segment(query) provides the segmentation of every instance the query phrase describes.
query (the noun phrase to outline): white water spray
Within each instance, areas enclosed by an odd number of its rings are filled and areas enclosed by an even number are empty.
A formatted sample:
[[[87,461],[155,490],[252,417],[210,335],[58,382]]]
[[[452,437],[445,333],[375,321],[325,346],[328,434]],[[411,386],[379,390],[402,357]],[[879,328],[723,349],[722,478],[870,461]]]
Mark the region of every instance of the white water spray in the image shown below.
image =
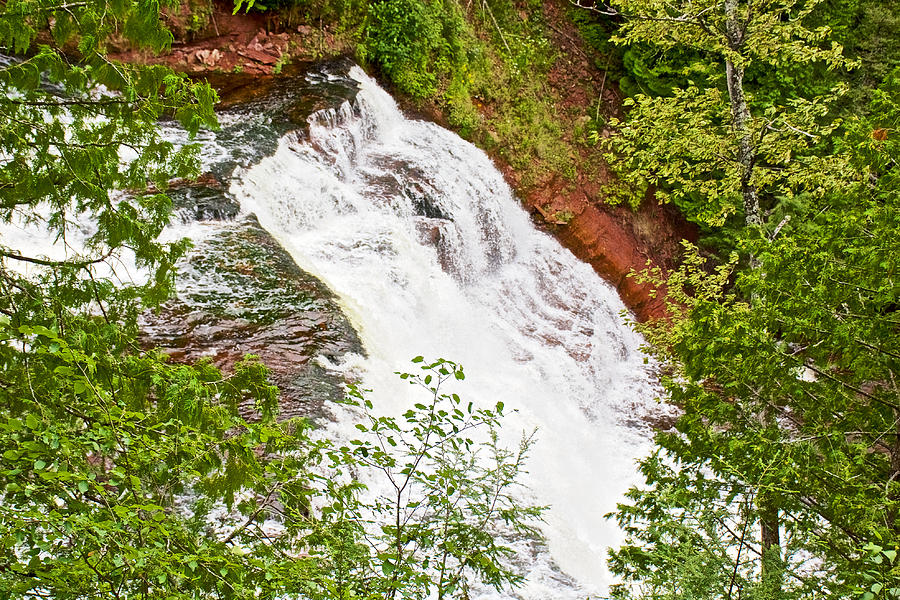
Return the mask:
[[[636,423],[656,394],[638,348],[640,340],[617,316],[625,308],[613,289],[551,237],[536,230],[487,155],[454,134],[428,122],[405,119],[391,98],[356,66],[350,74],[362,87],[354,104],[313,114],[308,140],[295,133],[283,137],[274,156],[235,174],[231,190],[307,271],[320,278],[336,292],[370,355],[359,367],[379,409],[397,414],[411,403],[409,387],[391,374],[417,355],[448,358],[466,366],[467,382],[459,391],[467,399],[487,407],[499,400],[516,412],[506,423],[517,437],[522,429],[539,428],[526,482],[537,503],[551,505],[542,529],[550,549],[531,563],[526,586],[515,595],[527,598],[603,596],[612,580],[606,567],[606,549],[622,540],[615,525],[603,517],[637,479],[634,460],[649,448],[648,430]]]

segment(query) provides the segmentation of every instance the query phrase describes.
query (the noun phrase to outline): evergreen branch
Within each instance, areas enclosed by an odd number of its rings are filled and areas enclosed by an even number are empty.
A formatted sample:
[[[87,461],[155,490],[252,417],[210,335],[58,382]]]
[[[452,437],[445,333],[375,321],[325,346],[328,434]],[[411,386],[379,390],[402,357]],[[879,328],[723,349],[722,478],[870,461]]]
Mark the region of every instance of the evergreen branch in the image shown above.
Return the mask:
[[[248,516],[245,522],[237,528],[223,540],[224,545],[230,542],[239,534],[254,522],[259,513],[264,509],[271,498],[272,494],[280,487],[280,483],[278,481],[268,492],[264,498],[259,504],[252,514]]]
[[[710,11],[714,7],[710,6],[694,15],[683,15],[675,17],[656,17],[631,13],[624,13],[610,6],[604,5],[602,9],[595,5],[587,5],[583,4],[578,0],[569,0],[570,4],[576,7],[606,16],[645,21],[668,23],[694,25],[702,28],[705,32],[710,33],[709,25],[702,17],[705,13]]]
[[[23,100],[19,99],[3,98],[2,102],[24,106],[47,107],[88,106],[132,105],[132,103],[123,99],[108,98],[103,100],[61,100],[55,101]]]
[[[98,258],[84,261],[56,261],[32,257],[16,253],[0,250],[0,257],[4,257],[33,264],[55,268],[71,267],[80,268],[84,268],[91,265],[103,262],[109,258],[112,254],[114,250],[110,249],[107,253]]]
[[[73,8],[81,8],[86,7],[90,4],[87,2],[74,2],[71,3],[53,6],[37,7],[21,12],[8,12],[0,13],[0,19],[3,19],[15,17],[24,17],[29,16],[37,12],[46,12],[69,11]]]
[[[826,378],[855,393],[893,409],[900,409],[900,405],[895,404],[868,393],[841,380],[809,363],[801,362],[802,365],[816,373],[816,374]]]

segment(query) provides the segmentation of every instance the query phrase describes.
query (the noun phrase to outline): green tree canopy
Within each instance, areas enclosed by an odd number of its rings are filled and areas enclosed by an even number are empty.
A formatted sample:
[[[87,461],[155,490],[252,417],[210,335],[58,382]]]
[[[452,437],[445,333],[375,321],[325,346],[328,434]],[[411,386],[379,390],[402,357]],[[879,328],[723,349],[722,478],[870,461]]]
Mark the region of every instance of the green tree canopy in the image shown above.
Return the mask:
[[[898,260],[900,221],[900,192],[896,160],[900,153],[897,135],[885,135],[900,123],[898,72],[876,93],[871,120],[856,119],[848,123],[839,144],[857,177],[794,213],[775,238],[752,237],[745,248],[759,260],[757,269],[735,270],[735,259],[710,273],[705,258],[693,250],[685,267],[668,280],[673,320],[645,329],[658,355],[674,368],[664,381],[667,390],[684,411],[674,432],[658,435],[658,453],[641,464],[650,488],[630,492],[631,503],[620,506],[617,518],[629,535],[629,542],[612,556],[613,569],[639,587],[619,589],[620,597],[677,598],[737,598],[898,597],[900,586],[896,552],[900,542],[900,428],[900,344]],[[765,549],[758,540],[758,529],[774,505],[780,516],[779,552],[765,577]]]
[[[840,45],[828,40],[830,32],[826,26],[813,27],[807,19],[821,2],[817,0],[742,0],[683,2],[622,0],[612,3],[611,12],[625,19],[615,39],[618,43],[650,45],[661,51],[698,52],[708,67],[691,71],[700,81],[664,96],[636,96],[626,121],[613,123],[619,134],[609,139],[607,158],[629,190],[624,193],[638,199],[647,186],[654,186],[662,200],[673,200],[690,221],[719,228],[731,214],[742,214],[746,225],[763,225],[765,213],[780,199],[821,187],[824,181],[812,181],[811,172],[830,173],[836,167],[824,164],[816,149],[836,125],[829,109],[840,87],[829,95],[784,97],[780,102],[755,103],[744,76],[750,68],[771,71],[814,65],[835,68],[848,64]]]
[[[163,66],[150,67],[113,62],[106,55],[106,44],[114,38],[156,50],[166,48],[172,38],[159,19],[159,4],[132,2],[91,2],[7,1],[0,8],[0,48],[19,57],[3,61],[0,73],[0,221],[20,220],[44,227],[65,243],[74,217],[85,212],[96,219],[97,229],[84,248],[77,248],[61,263],[30,255],[0,239],[3,275],[1,309],[14,320],[26,314],[33,320],[43,305],[64,308],[82,307],[104,284],[91,281],[96,264],[127,249],[151,273],[150,284],[140,292],[159,300],[167,291],[172,263],[184,248],[184,244],[161,245],[155,240],[169,218],[169,198],[155,190],[164,189],[171,177],[189,176],[197,172],[196,149],[190,145],[179,149],[160,138],[157,121],[164,116],[177,118],[191,135],[200,127],[216,125],[212,108],[217,96],[207,84],[193,83]],[[45,296],[36,297],[39,288],[22,289],[29,286],[15,276],[12,266],[26,261],[50,267],[53,275],[43,282]]]
[[[47,228],[67,253],[54,259],[0,236],[0,597],[6,598],[326,598],[463,596],[474,579],[499,588],[521,580],[504,562],[510,550],[489,533],[501,522],[528,533],[538,510],[514,502],[511,495],[528,443],[508,453],[493,436],[503,409],[466,409],[457,395],[438,391],[444,381],[463,379],[462,367],[443,360],[422,364],[423,372],[403,377],[427,389],[427,399],[399,419],[377,417],[360,391],[353,392],[370,436],[342,446],[311,438],[307,421],[277,419],[277,390],[268,383],[266,369],[250,356],[227,375],[207,364],[176,365],[157,352],[141,350],[136,341],[136,315],[171,292],[173,268],[188,242],[160,243],[158,236],[169,220],[172,204],[163,192],[172,178],[196,175],[199,162],[195,145],[176,146],[160,137],[159,119],[177,119],[189,136],[215,124],[215,94],[206,83],[194,83],[164,67],[124,64],[109,60],[107,44],[126,42],[159,51],[171,42],[155,2],[89,0],[73,2],[0,0],[0,49],[9,54],[0,63],[0,222]],[[403,484],[391,501],[367,500],[357,476],[367,471]],[[103,264],[130,257],[150,275],[146,284],[125,283],[107,275]],[[79,220],[95,228],[82,247],[71,242]]]

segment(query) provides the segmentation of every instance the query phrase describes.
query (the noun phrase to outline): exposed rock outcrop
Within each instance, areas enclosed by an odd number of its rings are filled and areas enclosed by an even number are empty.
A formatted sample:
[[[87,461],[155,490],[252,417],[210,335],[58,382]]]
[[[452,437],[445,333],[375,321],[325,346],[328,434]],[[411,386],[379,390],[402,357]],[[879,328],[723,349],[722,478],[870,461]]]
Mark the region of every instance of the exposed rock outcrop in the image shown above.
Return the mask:
[[[290,256],[259,224],[253,215],[234,221],[206,222],[212,234],[198,242],[180,266],[177,295],[154,313],[145,314],[142,319],[143,344],[160,348],[176,361],[192,363],[205,358],[227,372],[247,354],[256,355],[270,370],[272,382],[280,388],[280,418],[320,416],[326,414],[325,402],[343,398],[343,380],[326,369],[320,359],[336,363],[347,352],[363,353],[357,334],[344,316],[332,292],[321,282],[298,267]],[[209,209],[211,199],[218,194],[218,206],[231,206],[232,202],[220,191],[208,187],[202,195],[194,187],[190,191]],[[186,206],[191,199],[176,198],[176,202]]]

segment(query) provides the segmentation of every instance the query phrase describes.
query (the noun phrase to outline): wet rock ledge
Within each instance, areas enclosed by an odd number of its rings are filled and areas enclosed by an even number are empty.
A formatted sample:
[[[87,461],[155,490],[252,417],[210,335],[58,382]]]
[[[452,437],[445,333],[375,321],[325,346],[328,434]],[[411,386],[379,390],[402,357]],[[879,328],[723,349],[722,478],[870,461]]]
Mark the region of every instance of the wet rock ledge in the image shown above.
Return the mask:
[[[192,187],[176,191],[174,201],[185,221],[197,216],[208,219],[191,224],[195,245],[178,269],[177,294],[158,310],[142,316],[143,344],[148,347],[158,347],[177,362],[192,362],[205,358],[227,372],[247,354],[257,355],[270,370],[272,382],[281,388],[280,413],[282,418],[300,416],[316,418],[327,416],[326,402],[343,398],[342,378],[324,367],[321,359],[336,363],[346,353],[363,353],[362,347],[356,333],[343,315],[333,293],[317,279],[297,266],[291,257],[252,215],[230,220],[237,212],[237,204],[222,191],[213,187]]]

